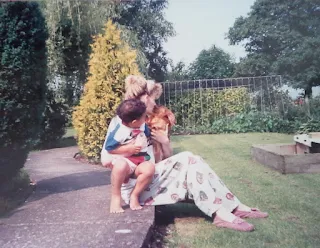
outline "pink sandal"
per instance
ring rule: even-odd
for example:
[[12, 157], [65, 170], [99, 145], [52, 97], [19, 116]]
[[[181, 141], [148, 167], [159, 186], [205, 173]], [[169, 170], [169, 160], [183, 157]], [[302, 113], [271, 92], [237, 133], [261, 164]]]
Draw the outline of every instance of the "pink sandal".
[[237, 209], [232, 213], [236, 216], [240, 218], [266, 218], [268, 217], [268, 213], [264, 212], [261, 212], [259, 209], [255, 208], [251, 208], [251, 211], [245, 211], [237, 210]]
[[254, 226], [238, 217], [232, 222], [228, 222], [224, 220], [223, 221], [220, 217], [216, 216], [214, 219], [213, 224], [218, 227], [227, 228], [239, 231], [248, 232], [252, 231], [254, 230]]

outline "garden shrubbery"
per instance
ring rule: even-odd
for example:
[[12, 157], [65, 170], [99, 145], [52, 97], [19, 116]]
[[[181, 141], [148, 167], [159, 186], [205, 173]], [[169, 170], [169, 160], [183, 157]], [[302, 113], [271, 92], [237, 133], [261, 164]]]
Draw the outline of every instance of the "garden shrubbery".
[[120, 32], [110, 20], [105, 27], [105, 33], [96, 37], [92, 46], [92, 52], [89, 63], [89, 69], [90, 75], [85, 85], [85, 89], [81, 98], [80, 103], [75, 109], [73, 113], [73, 125], [77, 134], [77, 143], [82, 154], [88, 159], [94, 161], [99, 160], [100, 154], [110, 120], [114, 117], [116, 108], [121, 102], [124, 91], [124, 86], [125, 78], [131, 74], [139, 75], [138, 65], [136, 63], [136, 52], [129, 47], [126, 43], [121, 40], [120, 36]]
[[39, 139], [39, 132], [45, 106], [46, 82], [46, 67], [47, 63], [46, 52], [46, 45], [47, 33], [44, 19], [39, 8], [38, 2], [15, 2], [13, 3], [1, 3], [0, 8], [0, 117], [0, 180], [0, 184], [4, 183], [14, 177], [23, 166], [26, 160], [29, 150], [32, 149]]

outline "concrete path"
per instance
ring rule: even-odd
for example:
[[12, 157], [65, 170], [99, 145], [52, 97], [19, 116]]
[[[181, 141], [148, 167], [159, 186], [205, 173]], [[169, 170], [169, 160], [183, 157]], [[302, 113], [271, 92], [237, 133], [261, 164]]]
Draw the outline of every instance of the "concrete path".
[[6, 216], [0, 219], [0, 247], [5, 248], [52, 248], [56, 247], [63, 248], [83, 247], [87, 248], [92, 247], [98, 248], [103, 247], [128, 247], [132, 248], [141, 247], [148, 241], [150, 229], [154, 221], [154, 207], [147, 207], [140, 211], [134, 212], [127, 208], [124, 214], [116, 215], [109, 214], [110, 187], [110, 171], [99, 166], [84, 164], [73, 159], [73, 155], [77, 152], [77, 147], [69, 147], [31, 153], [25, 167], [33, 180], [37, 182], [36, 190], [21, 207], [11, 212]]

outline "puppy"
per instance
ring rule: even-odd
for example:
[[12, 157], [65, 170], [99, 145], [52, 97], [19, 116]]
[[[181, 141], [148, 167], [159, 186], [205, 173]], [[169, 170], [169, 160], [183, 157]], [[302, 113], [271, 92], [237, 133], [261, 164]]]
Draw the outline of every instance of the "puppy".
[[[154, 110], [153, 114], [149, 116], [147, 121], [146, 123], [149, 127], [151, 130], [155, 131], [159, 130], [163, 131], [167, 133], [168, 137], [170, 137], [170, 132], [172, 127], [175, 123], [175, 118], [173, 113], [167, 108], [163, 106], [156, 106]], [[153, 144], [154, 154], [156, 162], [162, 161], [164, 158], [162, 150], [161, 145], [158, 141], [153, 141]]]

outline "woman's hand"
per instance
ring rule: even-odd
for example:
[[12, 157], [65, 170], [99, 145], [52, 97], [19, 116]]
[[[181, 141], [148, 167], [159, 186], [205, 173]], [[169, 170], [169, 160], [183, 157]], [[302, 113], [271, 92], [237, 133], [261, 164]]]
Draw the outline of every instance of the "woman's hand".
[[170, 143], [168, 136], [168, 125], [166, 125], [166, 129], [164, 130], [152, 130], [151, 132], [151, 136], [152, 140], [159, 142], [160, 144], [164, 144], [165, 145], [169, 143]]

